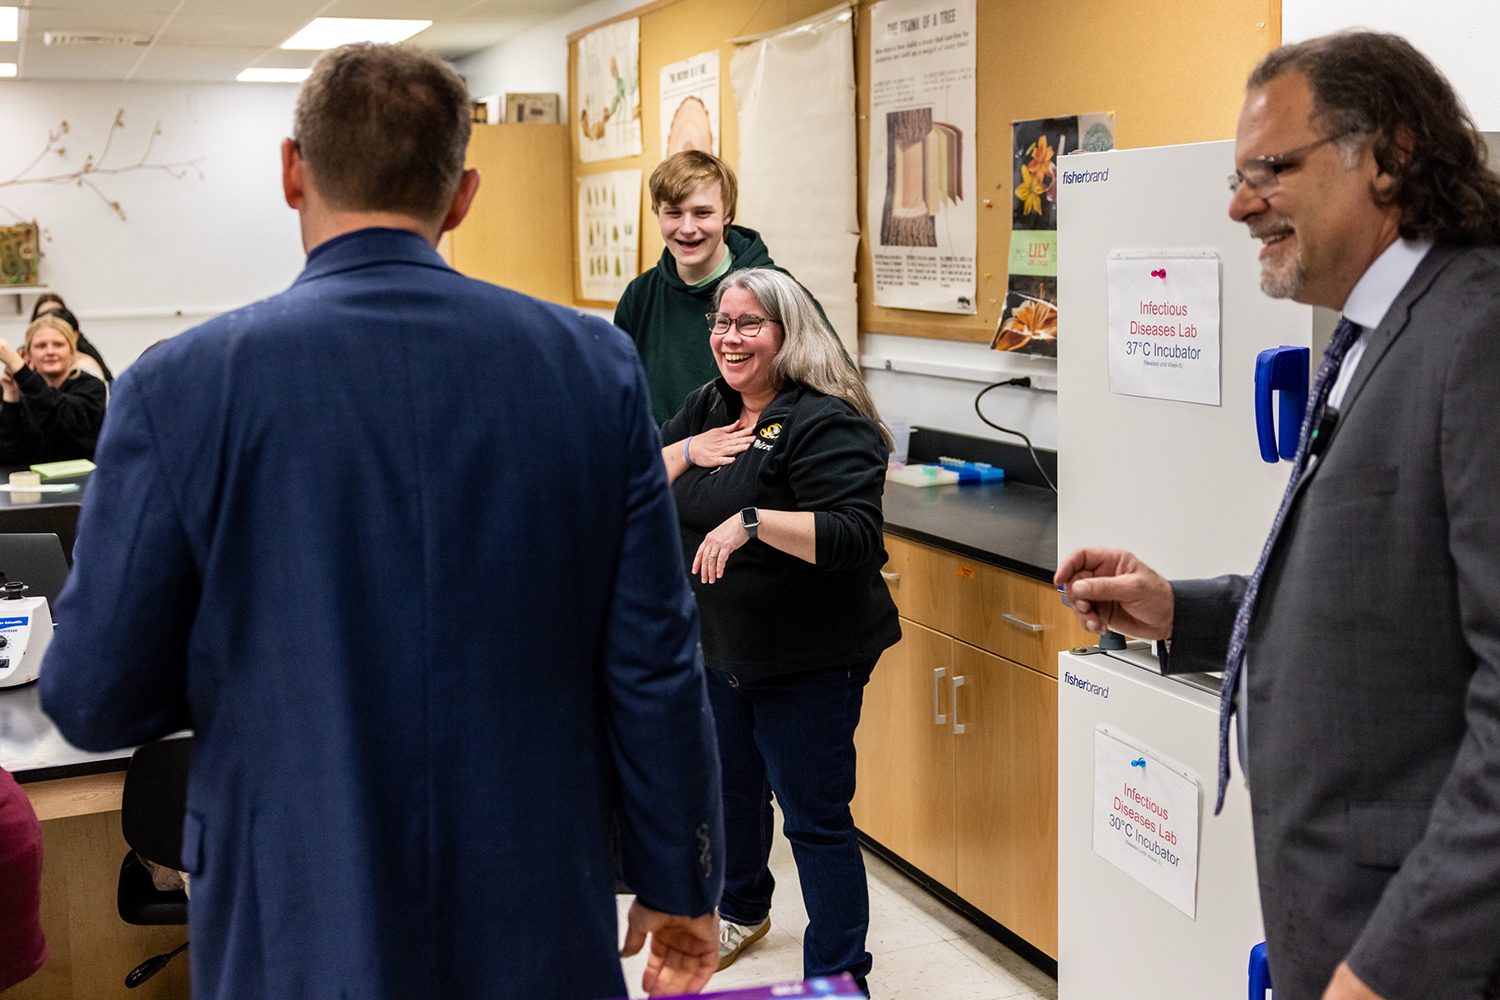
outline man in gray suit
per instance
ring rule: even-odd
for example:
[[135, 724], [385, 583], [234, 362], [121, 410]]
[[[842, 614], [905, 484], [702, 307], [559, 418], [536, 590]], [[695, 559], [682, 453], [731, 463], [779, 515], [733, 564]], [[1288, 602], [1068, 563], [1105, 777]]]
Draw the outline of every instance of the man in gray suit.
[[1237, 706], [1248, 766], [1261, 894], [1277, 1000], [1472, 1000], [1500, 996], [1500, 177], [1486, 167], [1484, 144], [1444, 78], [1402, 38], [1364, 32], [1335, 35], [1285, 47], [1269, 54], [1251, 76], [1237, 134], [1230, 214], [1263, 243], [1261, 282], [1266, 294], [1339, 310], [1343, 318], [1319, 370], [1289, 488], [1253, 575], [1168, 582], [1125, 551], [1084, 548], [1066, 557], [1057, 574], [1085, 627], [1164, 640], [1169, 671], [1225, 670], [1224, 736]]

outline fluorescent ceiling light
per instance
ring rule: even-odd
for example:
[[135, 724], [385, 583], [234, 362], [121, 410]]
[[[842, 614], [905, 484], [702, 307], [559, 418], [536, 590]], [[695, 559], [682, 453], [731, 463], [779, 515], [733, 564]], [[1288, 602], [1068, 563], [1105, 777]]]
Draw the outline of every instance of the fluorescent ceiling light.
[[17, 76], [17, 64], [13, 62], [0, 62], [0, 78], [12, 78]]
[[394, 43], [403, 41], [421, 32], [433, 23], [429, 20], [319, 17], [310, 22], [290, 38], [281, 44], [281, 49], [312, 50], [325, 50], [348, 44], [365, 42]]
[[264, 67], [258, 68], [252, 67], [241, 71], [235, 79], [240, 82], [285, 83], [299, 83], [305, 80], [310, 73], [310, 69]]
[[18, 8], [14, 6], [0, 6], [0, 42], [14, 42], [18, 40]]

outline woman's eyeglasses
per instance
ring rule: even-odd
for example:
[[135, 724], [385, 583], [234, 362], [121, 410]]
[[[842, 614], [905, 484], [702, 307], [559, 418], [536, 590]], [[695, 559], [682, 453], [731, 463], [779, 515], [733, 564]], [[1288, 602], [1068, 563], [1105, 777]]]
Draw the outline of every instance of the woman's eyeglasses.
[[749, 338], [758, 336], [764, 324], [777, 322], [769, 318], [751, 314], [745, 314], [738, 317], [731, 317], [721, 312], [708, 312], [705, 317], [712, 333], [721, 335], [727, 333], [733, 325], [741, 336]]

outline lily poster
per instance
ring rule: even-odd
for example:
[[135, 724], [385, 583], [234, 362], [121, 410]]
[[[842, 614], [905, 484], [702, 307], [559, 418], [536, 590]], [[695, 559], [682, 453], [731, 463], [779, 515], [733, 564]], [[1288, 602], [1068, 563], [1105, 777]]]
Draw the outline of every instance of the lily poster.
[[1113, 148], [1113, 114], [1107, 113], [1017, 121], [1013, 123], [1012, 224], [1007, 298], [992, 345], [993, 349], [1055, 358], [1058, 323], [1056, 275], [1057, 271], [1056, 216], [1059, 158], [1080, 151], [1101, 151]]

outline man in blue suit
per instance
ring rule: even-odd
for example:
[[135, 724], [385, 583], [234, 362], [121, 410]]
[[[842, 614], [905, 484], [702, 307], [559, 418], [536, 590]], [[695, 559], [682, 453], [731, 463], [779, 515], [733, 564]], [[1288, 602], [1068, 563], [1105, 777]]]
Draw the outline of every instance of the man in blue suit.
[[645, 987], [654, 994], [697, 990], [715, 967], [722, 850], [717, 755], [697, 650], [697, 626], [642, 372], [628, 338], [608, 324], [458, 275], [433, 250], [470, 207], [479, 177], [463, 165], [469, 130], [467, 90], [449, 66], [411, 48], [354, 45], [322, 56], [298, 99], [294, 136], [282, 146], [285, 198], [300, 216], [308, 266], [289, 291], [217, 319], [151, 350], [117, 380], [81, 522], [72, 577], [59, 602], [60, 630], [43, 670], [42, 703], [71, 742], [96, 750], [142, 743], [190, 726], [196, 734], [182, 857], [192, 876], [191, 931], [195, 997], [300, 998], [604, 997], [622, 995], [609, 831], [618, 814], [624, 875], [637, 890], [625, 951], [651, 943]]

